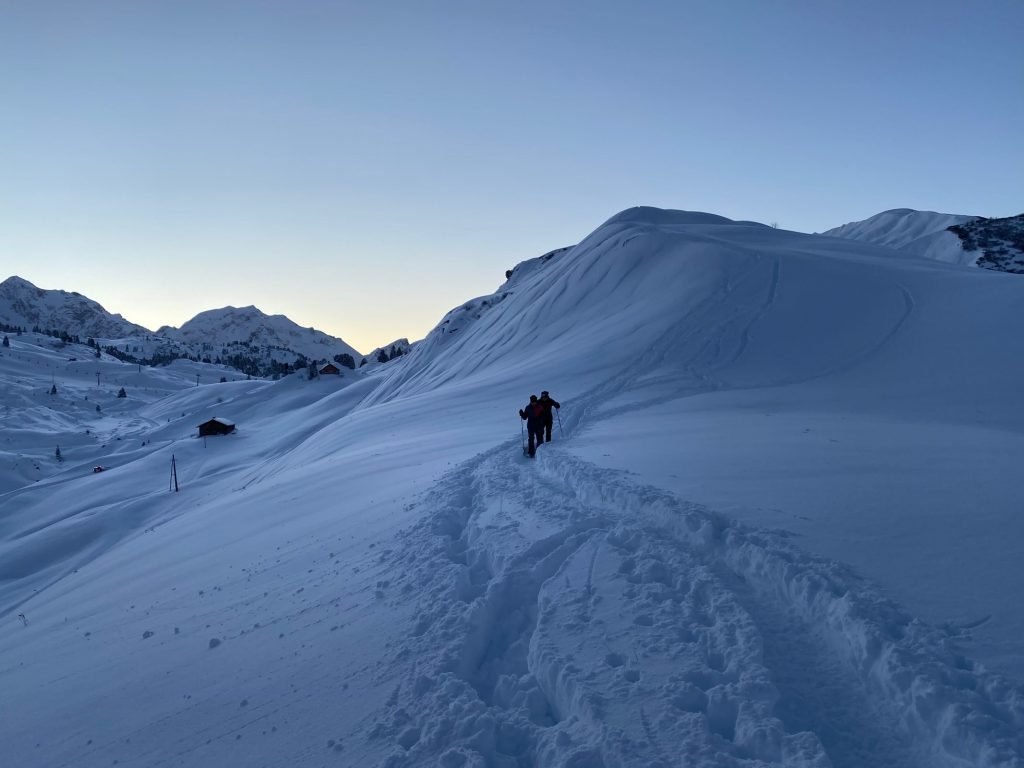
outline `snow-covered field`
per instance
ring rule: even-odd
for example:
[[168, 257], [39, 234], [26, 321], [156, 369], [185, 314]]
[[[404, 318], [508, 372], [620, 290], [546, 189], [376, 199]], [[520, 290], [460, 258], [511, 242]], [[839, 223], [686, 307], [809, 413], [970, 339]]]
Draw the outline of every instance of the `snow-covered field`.
[[[577, 246], [520, 266], [496, 293], [455, 308], [410, 354], [358, 376], [226, 382], [198, 363], [142, 370], [106, 359], [98, 390], [92, 359], [76, 378], [67, 354], [26, 333], [1, 352], [0, 641], [0, 742], [5, 766], [565, 766], [569, 768], [628, 766], [1024, 766], [1024, 623], [1019, 470], [1024, 453], [1024, 340], [1016, 331], [1024, 286], [1016, 276], [919, 259], [853, 240], [792, 233], [704, 214], [632, 208], [610, 220]], [[553, 443], [524, 458], [517, 409], [543, 388], [562, 403]], [[197, 440], [195, 426], [215, 415], [237, 422], [237, 434]], [[181, 491], [167, 490], [173, 454]]]

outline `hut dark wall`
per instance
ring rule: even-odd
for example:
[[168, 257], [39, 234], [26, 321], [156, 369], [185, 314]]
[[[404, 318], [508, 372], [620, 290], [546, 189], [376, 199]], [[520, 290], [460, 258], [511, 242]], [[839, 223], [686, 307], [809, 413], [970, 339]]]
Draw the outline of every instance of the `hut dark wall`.
[[235, 424], [217, 419], [212, 419], [199, 425], [199, 437], [211, 435], [221, 435], [228, 434], [235, 431]]

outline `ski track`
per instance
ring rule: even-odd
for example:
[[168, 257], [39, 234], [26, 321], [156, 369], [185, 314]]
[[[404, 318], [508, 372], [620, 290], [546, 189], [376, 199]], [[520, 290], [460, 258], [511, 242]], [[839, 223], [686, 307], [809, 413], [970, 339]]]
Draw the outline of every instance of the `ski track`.
[[1024, 696], [1019, 689], [971, 664], [955, 651], [952, 634], [911, 619], [840, 564], [803, 554], [780, 536], [740, 525], [655, 488], [638, 486], [624, 473], [598, 468], [548, 444], [531, 460], [509, 461], [519, 447], [511, 440], [452, 471], [418, 501], [425, 515], [390, 555], [400, 592], [418, 605], [408, 641], [398, 645], [385, 666], [401, 684], [384, 712], [373, 712], [363, 724], [372, 744], [390, 753], [381, 765], [609, 768], [617, 766], [891, 766], [895, 768], [1024, 767]]

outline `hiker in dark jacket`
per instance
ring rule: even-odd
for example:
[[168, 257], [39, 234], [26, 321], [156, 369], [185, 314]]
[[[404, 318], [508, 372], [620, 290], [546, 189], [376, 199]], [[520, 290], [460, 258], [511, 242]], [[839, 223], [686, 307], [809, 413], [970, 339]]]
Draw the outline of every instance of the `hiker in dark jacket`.
[[552, 399], [547, 391], [542, 391], [539, 401], [543, 409], [544, 426], [546, 435], [545, 440], [551, 443], [552, 437], [553, 415], [552, 408], [560, 409], [560, 403]]
[[529, 435], [528, 454], [531, 458], [535, 456], [536, 447], [544, 442], [543, 422], [543, 408], [539, 402], [536, 395], [530, 395], [530, 402], [525, 409], [521, 409], [519, 412], [520, 417], [527, 422], [527, 430]]

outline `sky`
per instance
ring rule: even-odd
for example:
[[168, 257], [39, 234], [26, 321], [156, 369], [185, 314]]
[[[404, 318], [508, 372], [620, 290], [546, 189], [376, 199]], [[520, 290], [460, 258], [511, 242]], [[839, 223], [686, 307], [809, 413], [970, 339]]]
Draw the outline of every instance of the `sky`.
[[341, 337], [363, 352], [401, 337], [420, 339], [452, 306], [495, 289], [516, 262], [577, 242], [621, 209], [640, 205], [703, 211], [815, 232], [898, 207], [993, 217], [1024, 211], [1024, 158], [1018, 137], [1024, 121], [1024, 5], [1016, 0], [867, 2], [576, 2], [217, 2], [0, 2], [0, 280], [14, 273], [42, 287], [78, 291], [143, 326], [180, 325], [203, 309], [250, 304]]

